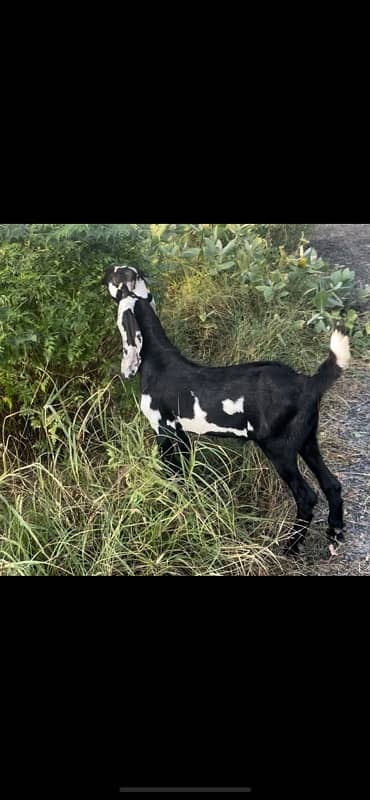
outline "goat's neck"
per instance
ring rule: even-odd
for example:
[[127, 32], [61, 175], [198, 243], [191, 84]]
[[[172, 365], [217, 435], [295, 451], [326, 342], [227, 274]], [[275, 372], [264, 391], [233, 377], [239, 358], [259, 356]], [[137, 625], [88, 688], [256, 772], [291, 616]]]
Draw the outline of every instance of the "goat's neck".
[[153, 361], [161, 367], [166, 365], [170, 356], [175, 355], [181, 356], [178, 350], [169, 340], [162, 326], [158, 317], [148, 302], [144, 300], [138, 300], [135, 307], [135, 315], [143, 337], [143, 344], [142, 355], [144, 364], [148, 360]]

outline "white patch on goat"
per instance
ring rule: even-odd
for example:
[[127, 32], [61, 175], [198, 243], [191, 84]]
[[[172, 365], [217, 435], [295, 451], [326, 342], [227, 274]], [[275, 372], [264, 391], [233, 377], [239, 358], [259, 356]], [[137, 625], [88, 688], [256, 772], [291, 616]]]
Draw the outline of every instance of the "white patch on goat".
[[118, 291], [118, 287], [115, 286], [111, 283], [110, 282], [108, 286], [111, 296], [115, 299], [116, 299]]
[[144, 280], [140, 278], [136, 282], [135, 288], [133, 290], [135, 295], [140, 298], [147, 299], [149, 295], [149, 291], [147, 286]]
[[184, 431], [195, 433], [200, 435], [210, 433], [228, 433], [240, 437], [248, 437], [248, 432], [246, 428], [242, 429], [232, 428], [220, 426], [207, 420], [207, 412], [203, 411], [200, 406], [199, 399], [195, 397], [193, 410], [194, 416], [191, 420], [191, 418], [178, 417], [178, 421], [181, 425]]
[[121, 300], [119, 306], [119, 314], [122, 318], [123, 313], [129, 310], [130, 310], [134, 313], [135, 306], [137, 301], [137, 298], [133, 297], [126, 297]]
[[127, 379], [133, 377], [137, 372], [141, 364], [141, 352], [143, 344], [143, 340], [141, 332], [137, 331], [135, 338], [135, 345], [128, 345], [128, 340], [126, 331], [123, 322], [123, 316], [125, 312], [130, 311], [134, 312], [135, 307], [137, 300], [136, 298], [127, 297], [122, 299], [118, 308], [118, 327], [120, 331], [123, 345], [123, 356], [121, 364], [121, 374]]
[[244, 413], [244, 396], [235, 402], [229, 399], [223, 401], [222, 406], [223, 404], [223, 409], [225, 413], [232, 416], [237, 413]]
[[252, 431], [253, 433], [254, 429], [254, 428], [248, 420], [248, 431]]
[[115, 273], [122, 269], [129, 269], [137, 274], [138, 274], [138, 272], [136, 268], [130, 266], [124, 265], [119, 265], [115, 267], [114, 270]]
[[138, 351], [137, 347], [130, 345], [125, 348], [123, 358], [121, 364], [121, 374], [127, 379], [135, 376], [141, 364], [141, 360]]
[[126, 311], [130, 310], [134, 313], [135, 304], [138, 301], [134, 298], [128, 297], [121, 300], [119, 304], [118, 311], [118, 327], [122, 338], [124, 349], [127, 348], [128, 341], [126, 331], [123, 324], [123, 315]]
[[148, 420], [151, 426], [158, 435], [159, 431], [159, 423], [161, 418], [161, 414], [159, 410], [155, 410], [151, 408], [152, 398], [150, 395], [142, 395], [141, 402], [141, 410]]
[[349, 365], [351, 357], [349, 340], [348, 336], [346, 336], [339, 331], [335, 330], [332, 335], [330, 344], [330, 348], [336, 357], [337, 362], [338, 366], [342, 369], [346, 369]]

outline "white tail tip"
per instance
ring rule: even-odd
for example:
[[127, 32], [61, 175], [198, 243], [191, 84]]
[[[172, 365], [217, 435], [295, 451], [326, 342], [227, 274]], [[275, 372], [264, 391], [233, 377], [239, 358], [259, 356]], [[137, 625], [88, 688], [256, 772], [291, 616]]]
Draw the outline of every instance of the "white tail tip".
[[336, 357], [337, 362], [338, 366], [342, 369], [346, 369], [349, 365], [351, 357], [350, 348], [349, 337], [343, 334], [339, 331], [335, 330], [332, 335], [330, 344], [330, 348], [333, 353]]

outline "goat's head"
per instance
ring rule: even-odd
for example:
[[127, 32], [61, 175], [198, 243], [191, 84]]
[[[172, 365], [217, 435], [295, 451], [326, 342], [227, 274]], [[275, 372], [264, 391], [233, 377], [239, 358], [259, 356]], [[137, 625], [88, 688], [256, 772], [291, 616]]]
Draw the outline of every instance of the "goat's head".
[[134, 377], [137, 373], [141, 364], [141, 353], [143, 345], [143, 337], [135, 313], [135, 305], [139, 299], [148, 300], [155, 309], [155, 305], [144, 275], [136, 268], [124, 266], [114, 266], [107, 269], [102, 282], [107, 286], [112, 298], [119, 304], [118, 325], [123, 340], [123, 357], [121, 367], [121, 374], [128, 379]]
[[103, 282], [107, 287], [110, 294], [117, 303], [120, 303], [127, 292], [134, 295], [138, 298], [148, 299], [152, 300], [145, 276], [137, 269], [133, 267], [123, 266], [112, 266], [107, 269], [103, 278]]

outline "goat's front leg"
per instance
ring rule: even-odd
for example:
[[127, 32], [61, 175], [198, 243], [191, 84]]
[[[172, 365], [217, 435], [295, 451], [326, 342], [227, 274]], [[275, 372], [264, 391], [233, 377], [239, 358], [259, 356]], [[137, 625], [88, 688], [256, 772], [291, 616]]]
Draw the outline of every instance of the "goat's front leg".
[[178, 424], [175, 428], [168, 425], [165, 421], [161, 420], [159, 424], [159, 428], [157, 436], [157, 441], [163, 461], [174, 471], [181, 471], [182, 465], [182, 461], [181, 457], [186, 460], [189, 456], [190, 450], [190, 440], [186, 434]]
[[292, 554], [298, 552], [300, 547], [304, 542], [307, 531], [313, 517], [313, 511], [318, 499], [317, 493], [312, 490], [299, 471], [297, 463], [297, 453], [287, 451], [287, 444], [283, 439], [282, 441], [270, 442], [269, 444], [259, 443], [262, 450], [272, 462], [281, 478], [286, 482], [291, 490], [296, 502], [297, 508], [297, 518], [290, 537], [287, 543], [285, 550], [286, 554]]

